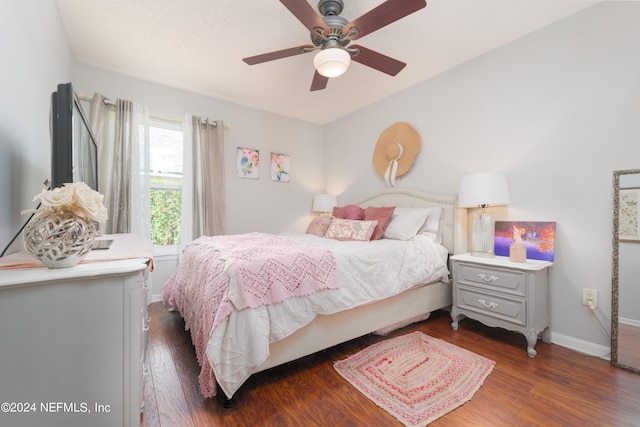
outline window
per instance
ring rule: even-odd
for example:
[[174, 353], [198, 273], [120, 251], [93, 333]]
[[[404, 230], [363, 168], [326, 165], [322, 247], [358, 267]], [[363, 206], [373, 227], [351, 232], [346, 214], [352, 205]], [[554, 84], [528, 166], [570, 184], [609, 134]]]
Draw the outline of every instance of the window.
[[151, 235], [153, 246], [178, 246], [180, 241], [182, 209], [183, 157], [183, 148], [184, 134], [181, 123], [152, 117], [149, 120], [150, 181]]

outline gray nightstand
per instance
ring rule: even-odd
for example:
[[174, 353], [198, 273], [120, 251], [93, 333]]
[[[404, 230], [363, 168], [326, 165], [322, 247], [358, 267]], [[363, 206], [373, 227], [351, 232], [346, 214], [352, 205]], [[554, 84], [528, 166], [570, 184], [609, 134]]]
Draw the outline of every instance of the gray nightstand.
[[528, 356], [534, 358], [537, 354], [534, 348], [539, 334], [544, 331], [543, 341], [549, 342], [548, 331], [549, 322], [548, 299], [548, 283], [549, 269], [554, 263], [546, 261], [529, 260], [525, 263], [515, 263], [510, 261], [508, 257], [485, 258], [472, 256], [468, 254], [451, 256], [453, 273], [453, 304], [451, 314], [453, 330], [457, 330], [459, 319], [461, 315], [478, 320], [487, 326], [500, 327], [525, 334], [528, 344]]

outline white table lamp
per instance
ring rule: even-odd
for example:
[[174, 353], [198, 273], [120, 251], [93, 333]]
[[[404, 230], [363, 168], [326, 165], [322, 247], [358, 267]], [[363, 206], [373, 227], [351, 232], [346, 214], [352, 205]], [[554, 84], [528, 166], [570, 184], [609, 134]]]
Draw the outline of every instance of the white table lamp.
[[497, 172], [488, 172], [463, 175], [460, 181], [458, 197], [458, 208], [473, 208], [478, 207], [482, 208], [482, 213], [475, 214], [472, 219], [471, 246], [471, 255], [482, 257], [495, 257], [494, 244], [495, 222], [493, 213], [486, 212], [486, 207], [505, 205], [511, 202], [504, 174]]
[[330, 214], [335, 206], [337, 206], [337, 196], [329, 194], [316, 194], [313, 200], [312, 211], [319, 212], [326, 214]]

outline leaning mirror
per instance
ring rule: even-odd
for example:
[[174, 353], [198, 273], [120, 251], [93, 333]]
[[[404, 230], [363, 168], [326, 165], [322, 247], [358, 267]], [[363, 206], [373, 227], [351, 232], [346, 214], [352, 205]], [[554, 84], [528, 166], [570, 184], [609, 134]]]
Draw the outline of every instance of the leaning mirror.
[[640, 169], [613, 171], [613, 194], [612, 295], [611, 360], [612, 365], [640, 373], [640, 280], [640, 263], [636, 260], [640, 259], [640, 225], [639, 221], [640, 211], [639, 207], [640, 197]]

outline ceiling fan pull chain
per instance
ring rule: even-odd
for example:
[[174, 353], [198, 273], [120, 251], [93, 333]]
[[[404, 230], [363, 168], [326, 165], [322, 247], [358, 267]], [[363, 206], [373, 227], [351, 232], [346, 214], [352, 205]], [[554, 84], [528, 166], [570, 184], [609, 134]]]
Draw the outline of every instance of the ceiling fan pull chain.
[[388, 166], [385, 172], [384, 178], [387, 186], [395, 187], [396, 181], [396, 175], [398, 167], [398, 160], [402, 157], [404, 149], [401, 144], [396, 142], [399, 148], [399, 155], [395, 158], [390, 161]]

